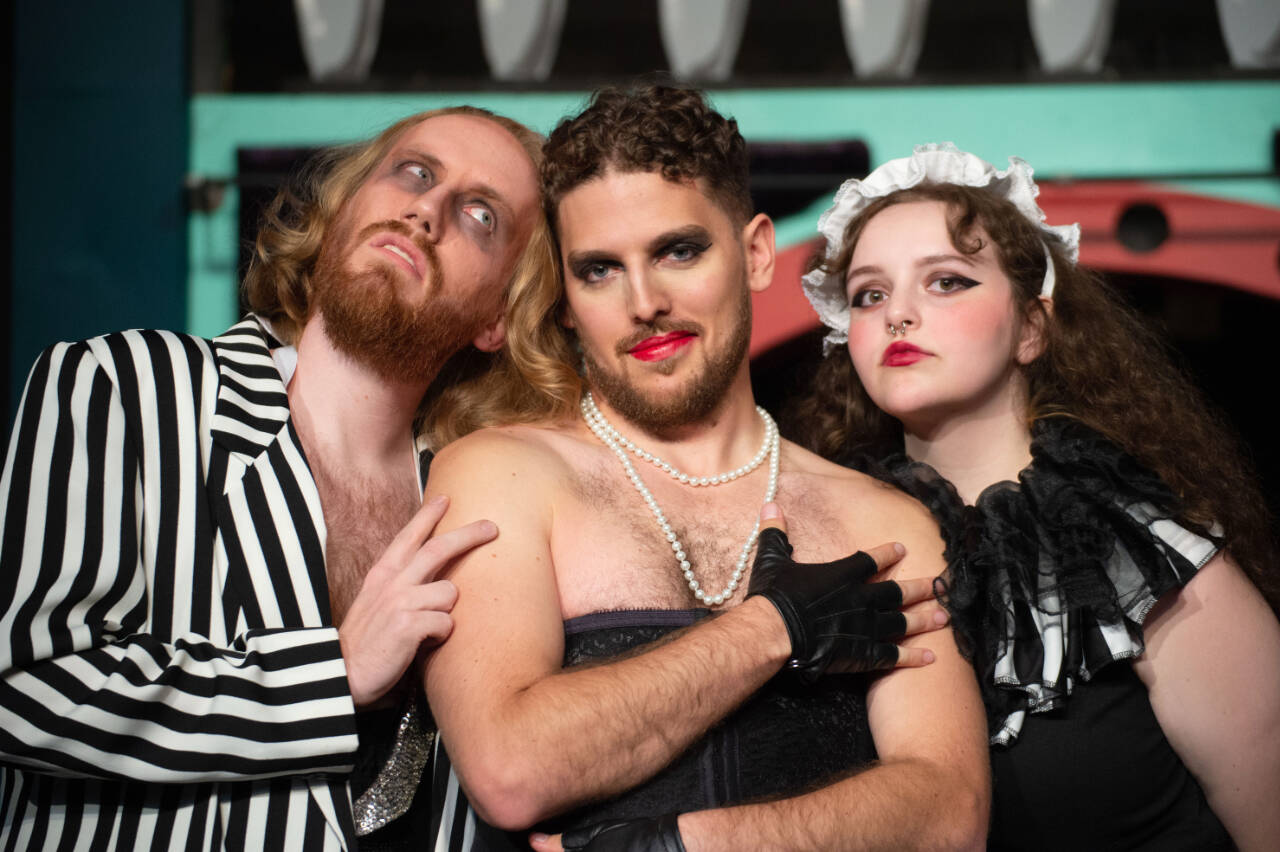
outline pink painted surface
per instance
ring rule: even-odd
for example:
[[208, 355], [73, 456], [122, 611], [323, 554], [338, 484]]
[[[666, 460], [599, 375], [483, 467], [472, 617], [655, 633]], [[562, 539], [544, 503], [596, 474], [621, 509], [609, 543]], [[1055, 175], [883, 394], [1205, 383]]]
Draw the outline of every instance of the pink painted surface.
[[[1101, 271], [1176, 277], [1237, 289], [1280, 301], [1280, 209], [1197, 195], [1140, 182], [1093, 182], [1074, 184], [1042, 184], [1039, 200], [1051, 223], [1080, 222], [1082, 229], [1081, 262]], [[821, 244], [816, 240], [779, 249], [773, 286], [754, 297], [755, 317], [750, 354], [757, 355], [818, 325], [816, 318], [798, 284], [807, 262]], [[1123, 246], [1115, 237], [1116, 227], [1124, 211], [1134, 203], [1148, 203], [1160, 207], [1168, 220], [1170, 232], [1164, 243], [1153, 251], [1138, 253]]]

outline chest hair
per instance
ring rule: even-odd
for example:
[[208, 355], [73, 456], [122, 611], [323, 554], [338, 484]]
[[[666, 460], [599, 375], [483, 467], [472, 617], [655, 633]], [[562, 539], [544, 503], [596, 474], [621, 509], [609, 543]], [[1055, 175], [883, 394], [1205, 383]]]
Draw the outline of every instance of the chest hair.
[[[570, 488], [580, 511], [580, 524], [569, 539], [570, 545], [556, 553], [556, 573], [564, 588], [573, 589], [572, 610], [617, 609], [640, 607], [681, 608], [700, 605], [690, 591], [670, 547], [651, 512], [628, 481], [605, 470], [579, 470]], [[731, 577], [744, 544], [758, 516], [763, 501], [765, 477], [751, 477], [743, 482], [712, 488], [667, 487], [651, 470], [641, 472], [685, 551], [702, 588], [712, 594], [720, 592]], [[734, 598], [743, 599], [751, 562]]]
[[325, 551], [330, 604], [334, 625], [341, 625], [370, 568], [412, 516], [419, 504], [416, 487], [395, 476], [380, 481], [363, 475], [337, 471], [316, 463], [313, 470], [321, 501], [327, 532]]
[[[653, 608], [682, 608], [698, 606], [655, 519], [631, 484], [607, 466], [580, 468], [572, 478], [570, 490], [578, 509], [569, 533], [556, 549], [556, 573], [561, 585], [566, 616], [607, 609]], [[765, 477], [748, 477], [746, 481], [710, 488], [671, 487], [648, 469], [640, 472], [683, 545], [702, 588], [716, 594], [727, 584], [764, 499]], [[847, 519], [858, 512], [849, 503], [849, 492], [815, 475], [782, 471], [776, 499], [783, 507], [798, 561], [824, 561], [840, 557], [855, 549]], [[749, 559], [740, 585], [731, 602], [743, 600], [752, 567]], [[879, 542], [857, 542], [863, 546]]]

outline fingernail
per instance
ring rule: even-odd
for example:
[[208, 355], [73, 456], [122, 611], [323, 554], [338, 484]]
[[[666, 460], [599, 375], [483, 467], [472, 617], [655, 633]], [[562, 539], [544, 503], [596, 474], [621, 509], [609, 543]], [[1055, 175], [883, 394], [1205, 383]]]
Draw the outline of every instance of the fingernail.
[[440, 506], [447, 502], [448, 498], [444, 495], [436, 495], [428, 500], [428, 505], [435, 507]]
[[762, 520], [768, 520], [775, 519], [781, 516], [781, 511], [777, 504], [772, 502], [763, 505], [760, 516]]
[[926, 649], [923, 653], [923, 659], [926, 664], [934, 662], [935, 656], [933, 652]]
[[934, 613], [933, 619], [935, 624], [939, 626], [945, 625], [948, 621], [948, 615], [945, 611], [939, 610]]
[[905, 555], [906, 551], [905, 547], [899, 542], [894, 542], [893, 544], [895, 553], [899, 556]]
[[541, 843], [545, 842], [549, 839], [549, 835], [541, 833], [531, 833], [530, 838], [531, 842], [536, 843]]

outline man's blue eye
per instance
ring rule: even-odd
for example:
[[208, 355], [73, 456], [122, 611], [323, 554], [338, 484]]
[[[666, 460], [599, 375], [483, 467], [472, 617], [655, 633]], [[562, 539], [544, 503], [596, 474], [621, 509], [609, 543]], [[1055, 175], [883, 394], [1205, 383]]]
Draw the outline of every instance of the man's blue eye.
[[405, 172], [423, 182], [430, 182], [432, 178], [431, 172], [424, 166], [417, 163], [408, 163], [402, 167]]
[[490, 230], [496, 221], [492, 211], [482, 205], [467, 205], [464, 209], [465, 213]]
[[676, 262], [687, 262], [695, 259], [706, 250], [706, 246], [693, 243], [680, 243], [669, 248], [666, 252], [666, 257]]

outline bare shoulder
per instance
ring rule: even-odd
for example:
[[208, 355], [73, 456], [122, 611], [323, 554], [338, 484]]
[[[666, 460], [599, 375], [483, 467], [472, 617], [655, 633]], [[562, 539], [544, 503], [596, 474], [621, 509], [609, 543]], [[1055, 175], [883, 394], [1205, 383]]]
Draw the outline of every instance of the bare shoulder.
[[914, 527], [921, 524], [927, 529], [937, 529], [927, 510], [915, 499], [893, 486], [858, 471], [827, 460], [791, 442], [784, 442], [784, 469], [798, 480], [804, 491], [818, 495], [832, 505], [846, 507], [845, 516], [852, 515], [855, 507], [858, 514], [870, 516], [895, 526]]
[[907, 548], [908, 556], [889, 574], [894, 577], [937, 576], [941, 571], [943, 546], [936, 522], [926, 508], [916, 500], [893, 486], [858, 471], [838, 465], [789, 442], [784, 443], [784, 471], [780, 491], [787, 499], [782, 502], [789, 526], [805, 528], [802, 516], [826, 517], [827, 535], [841, 535], [845, 550], [864, 549], [887, 542], [898, 541]]
[[471, 481], [489, 488], [501, 481], [526, 476], [554, 476], [566, 469], [567, 461], [556, 423], [540, 423], [487, 428], [474, 432], [447, 445], [437, 453], [431, 465], [428, 490], [433, 490], [439, 484]]

